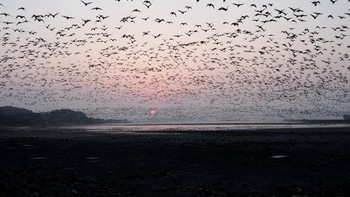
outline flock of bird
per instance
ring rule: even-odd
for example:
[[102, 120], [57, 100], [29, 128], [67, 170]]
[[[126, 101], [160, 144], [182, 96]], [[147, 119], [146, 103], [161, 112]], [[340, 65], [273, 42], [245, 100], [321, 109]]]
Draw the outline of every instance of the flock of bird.
[[[87, 107], [139, 105], [158, 107], [163, 106], [230, 106], [246, 108], [285, 108], [301, 112], [309, 107], [328, 111], [335, 107], [350, 107], [350, 33], [350, 0], [303, 1], [305, 5], [298, 7], [279, 2], [273, 3], [220, 0], [190, 0], [177, 3], [166, 1], [173, 6], [163, 6], [165, 1], [155, 0], [110, 0], [108, 7], [95, 0], [75, 0], [71, 1], [74, 12], [58, 9], [54, 12], [32, 12], [33, 8], [10, 3], [0, 2], [0, 102], [30, 108], [69, 106]], [[332, 8], [341, 5], [343, 11], [339, 12]]]

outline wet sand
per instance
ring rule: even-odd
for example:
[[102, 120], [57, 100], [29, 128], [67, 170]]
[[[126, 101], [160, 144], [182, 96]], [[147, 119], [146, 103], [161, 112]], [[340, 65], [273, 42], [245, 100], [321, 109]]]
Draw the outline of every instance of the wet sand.
[[80, 130], [63, 131], [59, 130], [37, 130], [25, 131], [0, 129], [0, 196], [270, 196], [274, 195], [279, 196], [350, 196], [350, 127], [342, 128], [275, 129], [227, 131], [135, 132], [130, 133], [106, 134], [87, 132]]

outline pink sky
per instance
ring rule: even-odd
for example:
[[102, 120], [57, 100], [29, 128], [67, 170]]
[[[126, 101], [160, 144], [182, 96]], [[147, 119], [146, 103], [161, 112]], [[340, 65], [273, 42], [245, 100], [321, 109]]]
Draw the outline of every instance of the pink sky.
[[[1, 88], [0, 101], [2, 105], [15, 105], [37, 110], [48, 110], [53, 108], [68, 107], [73, 108], [127, 106], [161, 107], [174, 106], [258, 106], [300, 107], [309, 106], [316, 108], [323, 105], [332, 105], [336, 108], [349, 108], [349, 75], [350, 71], [349, 46], [350, 2], [343, 0], [339, 0], [333, 4], [331, 1], [322, 1], [320, 5], [315, 6], [309, 1], [215, 1], [203, 0], [199, 2], [183, 0], [173, 1], [150, 1], [152, 5], [148, 9], [143, 1], [125, 1], [117, 2], [112, 0], [94, 1], [86, 6], [80, 0], [68, 1], [15, 1], [3, 0], [0, 9], [1, 61], [0, 80]], [[56, 17], [46, 16], [50, 13], [58, 13]], [[232, 3], [245, 3], [239, 8]], [[36, 20], [32, 15], [44, 15]], [[69, 21], [62, 16], [75, 17]], [[91, 20], [83, 26], [83, 20]], [[298, 7], [301, 11], [292, 12]], [[97, 7], [103, 10], [91, 10]], [[226, 7], [227, 11], [218, 10]]]

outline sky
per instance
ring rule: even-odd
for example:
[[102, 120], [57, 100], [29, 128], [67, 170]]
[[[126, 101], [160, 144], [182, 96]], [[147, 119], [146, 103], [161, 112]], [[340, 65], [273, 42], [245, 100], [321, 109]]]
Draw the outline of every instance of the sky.
[[[9, 105], [27, 108], [36, 111], [46, 111], [62, 108], [80, 109], [92, 115], [110, 118], [118, 118], [148, 115], [147, 109], [157, 109], [157, 115], [177, 119], [183, 116], [187, 118], [201, 112], [207, 114], [211, 112], [225, 119], [237, 119], [238, 112], [253, 116], [257, 119], [263, 119], [267, 116], [283, 118], [298, 118], [306, 115], [322, 117], [337, 117], [350, 112], [349, 80], [350, 74], [350, 33], [350, 4], [349, 0], [297, 1], [180, 0], [119, 0], [63, 0], [59, 1], [43, 0], [0, 0], [0, 106]], [[197, 119], [206, 119], [199, 115]]]

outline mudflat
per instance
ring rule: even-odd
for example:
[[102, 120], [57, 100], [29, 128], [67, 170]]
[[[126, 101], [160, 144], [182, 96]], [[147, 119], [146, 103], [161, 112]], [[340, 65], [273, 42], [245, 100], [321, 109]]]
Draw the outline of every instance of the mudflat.
[[82, 130], [50, 130], [34, 129], [30, 130], [0, 129], [0, 196], [273, 196], [306, 196], [350, 196], [350, 127], [334, 128], [274, 129], [219, 131], [191, 131], [129, 132], [108, 134], [104, 133], [89, 132]]

